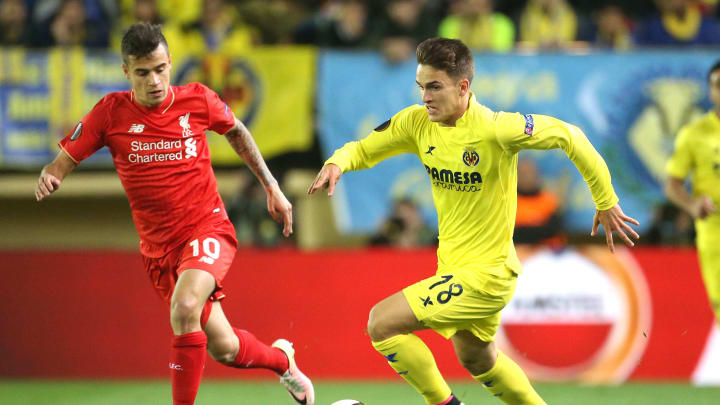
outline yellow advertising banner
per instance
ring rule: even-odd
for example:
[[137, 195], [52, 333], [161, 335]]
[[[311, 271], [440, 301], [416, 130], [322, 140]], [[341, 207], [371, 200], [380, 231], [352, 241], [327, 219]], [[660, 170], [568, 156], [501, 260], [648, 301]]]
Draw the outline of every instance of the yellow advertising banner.
[[[230, 107], [238, 118], [248, 127], [264, 157], [269, 158], [286, 152], [307, 150], [313, 143], [313, 109], [315, 81], [316, 50], [310, 47], [278, 46], [254, 48], [236, 55], [220, 54], [206, 54], [202, 58], [188, 57], [174, 65], [175, 73], [174, 82], [180, 84], [195, 81], [202, 82], [217, 92]], [[208, 135], [214, 164], [234, 164], [242, 161], [223, 137]]]

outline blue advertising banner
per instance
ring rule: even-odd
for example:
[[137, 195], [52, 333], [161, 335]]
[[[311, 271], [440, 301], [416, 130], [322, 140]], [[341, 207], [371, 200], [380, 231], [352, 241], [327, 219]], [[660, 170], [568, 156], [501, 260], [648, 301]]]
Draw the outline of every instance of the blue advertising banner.
[[[479, 102], [495, 110], [552, 115], [580, 127], [607, 162], [613, 177], [613, 183], [625, 213], [642, 221], [641, 230], [647, 229], [653, 214], [653, 206], [663, 200], [662, 189], [664, 165], [672, 151], [674, 138], [680, 127], [709, 109], [706, 80], [707, 71], [719, 56], [710, 52], [653, 51], [630, 53], [595, 53], [584, 55], [554, 54], [530, 55], [477, 55], [474, 81], [471, 87]], [[401, 65], [389, 65], [379, 55], [371, 53], [326, 52], [319, 58], [318, 121], [321, 145], [326, 158], [346, 142], [364, 138], [375, 127], [408, 105], [421, 103], [419, 91], [415, 82], [416, 63], [412, 59]], [[437, 221], [430, 193], [430, 184], [424, 169], [415, 156], [402, 155], [383, 162], [372, 170], [344, 175], [335, 198], [336, 215], [342, 230], [346, 232], [368, 233], [374, 231], [389, 214], [394, 198], [410, 197], [419, 204], [427, 221], [435, 226]], [[589, 233], [594, 212], [591, 196], [579, 173], [561, 150], [547, 151], [521, 151], [521, 157], [534, 159], [538, 163], [546, 186], [558, 194], [565, 205], [565, 225], [570, 231]]]
[[[70, 131], [84, 115], [108, 92], [128, 89], [128, 84], [120, 68], [121, 62], [119, 55], [107, 53], [88, 53], [79, 48], [57, 49], [46, 51], [27, 51], [22, 48], [0, 48], [0, 166], [18, 168], [26, 167], [35, 168], [48, 163], [57, 153], [56, 143]], [[109, 151], [105, 147], [86, 161], [85, 165], [111, 166]]]

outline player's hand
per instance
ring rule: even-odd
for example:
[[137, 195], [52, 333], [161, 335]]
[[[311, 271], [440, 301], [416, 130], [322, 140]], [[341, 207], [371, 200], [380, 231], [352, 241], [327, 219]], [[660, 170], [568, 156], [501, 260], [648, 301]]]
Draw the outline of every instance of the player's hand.
[[292, 226], [293, 222], [292, 213], [292, 206], [291, 204], [284, 195], [275, 181], [269, 186], [265, 188], [266, 192], [268, 211], [275, 221], [283, 224], [283, 235], [286, 237], [293, 233]]
[[691, 207], [690, 212], [694, 219], [704, 219], [709, 215], [717, 211], [717, 208], [710, 197], [706, 195], [703, 195], [693, 200]]
[[594, 217], [591, 235], [593, 236], [597, 235], [599, 225], [602, 225], [605, 231], [607, 244], [611, 252], [615, 252], [612, 232], [617, 232], [618, 236], [630, 247], [634, 246], [634, 242], [630, 239], [629, 235], [636, 240], [639, 239], [639, 235], [628, 223], [639, 225], [638, 221], [624, 214], [619, 204], [618, 204], [607, 210], [597, 210]]
[[338, 182], [342, 174], [341, 169], [336, 165], [331, 163], [324, 166], [320, 171], [311, 185], [308, 190], [308, 194], [314, 194], [319, 188], [328, 188], [328, 196], [332, 196], [334, 193], [336, 183]]
[[61, 180], [55, 176], [49, 173], [48, 174], [44, 168], [39, 177], [36, 187], [35, 192], [36, 200], [40, 201], [51, 194], [53, 192], [60, 188]]

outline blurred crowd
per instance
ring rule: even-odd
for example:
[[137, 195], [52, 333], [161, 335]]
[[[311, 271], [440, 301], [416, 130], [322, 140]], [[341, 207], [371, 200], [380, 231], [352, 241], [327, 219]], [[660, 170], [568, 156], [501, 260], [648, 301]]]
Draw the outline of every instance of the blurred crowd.
[[427, 37], [441, 36], [461, 39], [477, 51], [505, 52], [512, 50], [566, 50], [594, 48], [625, 50], [634, 47], [659, 46], [704, 46], [720, 44], [720, 33], [718, 0], [531, 0], [237, 0], [0, 0], [0, 44], [34, 47], [77, 46], [118, 49], [123, 30], [134, 21], [149, 21], [163, 24], [170, 43], [180, 40], [182, 51], [239, 51], [259, 44], [310, 44], [334, 48], [378, 48], [389, 61], [400, 61], [411, 56], [417, 43]]

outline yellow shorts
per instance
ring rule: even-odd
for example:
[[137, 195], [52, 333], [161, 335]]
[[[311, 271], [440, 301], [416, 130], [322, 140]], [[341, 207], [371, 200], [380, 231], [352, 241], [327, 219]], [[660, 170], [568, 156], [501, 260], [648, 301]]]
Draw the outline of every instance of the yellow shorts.
[[417, 319], [429, 328], [435, 331], [447, 339], [451, 337], [459, 330], [468, 330], [484, 342], [492, 342], [499, 326], [501, 310], [506, 306], [513, 294], [516, 286], [517, 275], [508, 268], [493, 273], [506, 274], [501, 276], [466, 269], [440, 270], [435, 275], [402, 289], [403, 293]]

